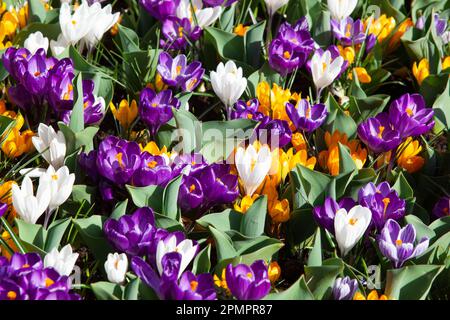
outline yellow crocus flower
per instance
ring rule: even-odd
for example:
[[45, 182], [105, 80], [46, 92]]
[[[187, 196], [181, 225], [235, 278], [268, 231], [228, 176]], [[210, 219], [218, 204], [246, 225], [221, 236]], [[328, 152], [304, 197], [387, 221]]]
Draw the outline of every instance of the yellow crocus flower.
[[254, 202], [259, 196], [259, 195], [255, 193], [251, 196], [249, 195], [245, 195], [241, 200], [239, 204], [236, 202], [234, 205], [235, 212], [236, 211], [242, 213], [246, 213], [248, 209], [252, 206]]
[[353, 78], [353, 71], [355, 71], [357, 75], [358, 79], [360, 83], [369, 83], [372, 81], [371, 77], [368, 73], [366, 69], [362, 67], [356, 67], [354, 68], [353, 68], [352, 72], [349, 72], [348, 77], [348, 79], [352, 80]]
[[442, 62], [442, 69], [444, 70], [450, 67], [450, 56], [448, 56], [444, 58]]
[[368, 294], [367, 299], [362, 293], [358, 292], [354, 295], [353, 301], [354, 300], [389, 300], [387, 296], [383, 294], [379, 296], [376, 290], [373, 290]]
[[340, 45], [337, 46], [340, 54], [349, 64], [350, 65], [354, 62], [356, 54], [354, 48], [350, 46], [346, 47], [344, 47]]
[[33, 148], [32, 139], [30, 139], [34, 136], [34, 132], [30, 130], [25, 130], [24, 132], [20, 132], [16, 127], [13, 127], [4, 141], [2, 146], [2, 150], [7, 157], [14, 158], [18, 157], [25, 153], [28, 153]]
[[241, 37], [243, 37], [245, 35], [249, 28], [248, 26], [244, 26], [243, 24], [239, 24], [234, 28], [233, 33]]
[[367, 18], [364, 23], [365, 29], [369, 27], [368, 33], [375, 35], [380, 43], [384, 41], [390, 34], [396, 26], [396, 20], [392, 17], [387, 18], [386, 14], [383, 14], [376, 20], [372, 17]]
[[138, 109], [137, 104], [135, 100], [132, 100], [132, 101], [130, 105], [128, 101], [124, 99], [119, 103], [119, 107], [117, 109], [115, 106], [111, 101], [110, 106], [112, 112], [114, 116], [120, 124], [125, 130], [127, 130], [136, 118], [138, 114]]
[[412, 18], [407, 18], [400, 24], [397, 30], [393, 36], [391, 38], [389, 42], [388, 48], [389, 52], [397, 48], [399, 44], [401, 38], [404, 34], [410, 27], [414, 26], [414, 24], [411, 19]]
[[423, 80], [429, 76], [429, 61], [425, 58], [420, 61], [418, 65], [417, 66], [417, 62], [414, 62], [412, 69], [413, 74], [417, 81], [420, 86], [423, 81]]
[[268, 271], [269, 281], [270, 279], [271, 283], [274, 283], [280, 278], [281, 274], [281, 269], [279, 265], [276, 261], [272, 261], [269, 265]]
[[413, 173], [419, 171], [423, 166], [425, 162], [424, 158], [418, 155], [422, 150], [422, 148], [417, 140], [414, 140], [410, 137], [408, 137], [407, 140], [400, 145], [397, 150], [402, 152], [397, 159], [397, 164], [401, 167], [405, 169], [409, 173]]

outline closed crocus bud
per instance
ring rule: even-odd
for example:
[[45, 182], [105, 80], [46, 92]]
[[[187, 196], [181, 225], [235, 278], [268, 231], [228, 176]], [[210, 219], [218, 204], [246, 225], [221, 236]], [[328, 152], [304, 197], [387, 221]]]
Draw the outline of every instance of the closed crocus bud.
[[333, 296], [335, 300], [352, 300], [358, 288], [358, 281], [355, 279], [351, 279], [351, 278], [347, 276], [343, 278], [338, 278], [336, 279], [332, 290]]
[[235, 157], [235, 162], [239, 176], [243, 185], [246, 195], [253, 195], [253, 194], [263, 181], [266, 176], [269, 172], [272, 162], [272, 158], [270, 150], [266, 144], [257, 150], [254, 145], [249, 145], [246, 149], [239, 147], [236, 152]]
[[67, 243], [67, 245], [63, 247], [60, 251], [55, 247], [45, 256], [44, 261], [44, 265], [46, 268], [51, 267], [55, 269], [59, 274], [65, 276], [69, 276], [72, 272], [79, 255], [78, 253], [73, 253], [71, 245]]
[[53, 128], [42, 123], [40, 123], [38, 129], [38, 136], [34, 136], [32, 139], [32, 142], [36, 149], [42, 156], [46, 161], [56, 169], [58, 169], [64, 164], [64, 160], [66, 152], [66, 143], [64, 135], [62, 131], [55, 132]]
[[28, 37], [24, 42], [24, 48], [25, 48], [29, 50], [31, 54], [35, 54], [38, 49], [43, 48], [47, 54], [49, 44], [49, 40], [48, 38], [43, 36], [43, 35], [39, 30], [38, 32], [32, 33], [28, 36]]
[[135, 100], [132, 100], [130, 104], [127, 100], [123, 99], [120, 103], [118, 107], [118, 109], [111, 101], [110, 106], [110, 108], [115, 118], [126, 131], [134, 121], [136, 118], [138, 114], [138, 109], [137, 104]]
[[412, 69], [413, 74], [419, 85], [421, 85], [424, 79], [428, 77], [429, 75], [429, 64], [428, 60], [424, 57], [417, 65], [417, 62], [414, 62]]
[[336, 213], [334, 221], [335, 237], [342, 255], [342, 256], [346, 256], [350, 251], [362, 237], [370, 224], [372, 215], [370, 209], [357, 205], [347, 212], [347, 209], [339, 209]]
[[348, 17], [349, 17], [355, 8], [357, 4], [358, 0], [328, 0], [327, 2], [330, 13], [332, 18], [339, 21]]
[[288, 0], [265, 0], [265, 5], [266, 3], [267, 10], [270, 16], [273, 16], [277, 11], [279, 9], [285, 5], [290, 1]]
[[39, 186], [34, 197], [33, 184], [31, 180], [28, 176], [24, 176], [21, 187], [17, 185], [12, 185], [12, 191], [13, 205], [20, 218], [26, 222], [33, 224], [35, 224], [47, 208], [51, 199], [51, 191], [50, 182], [46, 179], [41, 177], [39, 181]]
[[107, 274], [108, 281], [113, 283], [120, 284], [124, 282], [125, 280], [126, 273], [128, 269], [128, 259], [125, 253], [120, 254], [116, 253], [109, 253], [106, 261], [104, 265], [105, 270]]
[[214, 91], [219, 98], [225, 105], [227, 108], [231, 108], [232, 105], [237, 102], [245, 90], [247, 86], [247, 79], [243, 76], [243, 72], [242, 68], [238, 68], [234, 62], [230, 60], [225, 65], [221, 62], [217, 67], [216, 71], [212, 71], [210, 75], [211, 81], [212, 86]]

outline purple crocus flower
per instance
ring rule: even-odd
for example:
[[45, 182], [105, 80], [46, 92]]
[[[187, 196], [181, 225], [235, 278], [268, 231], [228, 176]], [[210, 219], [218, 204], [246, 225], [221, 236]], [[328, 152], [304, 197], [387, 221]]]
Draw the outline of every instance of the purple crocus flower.
[[416, 237], [416, 230], [412, 224], [407, 224], [403, 229], [394, 219], [389, 219], [386, 223], [377, 239], [381, 253], [392, 262], [395, 268], [399, 268], [408, 260], [419, 256], [429, 247], [429, 240], [427, 237], [423, 237], [416, 246], [414, 245]]
[[114, 185], [109, 182], [109, 181], [105, 179], [101, 179], [98, 185], [100, 194], [103, 201], [108, 202], [113, 201], [115, 198], [115, 191]]
[[161, 39], [161, 47], [166, 48], [164, 49], [180, 50], [184, 49], [189, 42], [193, 43], [199, 39], [202, 33], [202, 29], [198, 26], [193, 27], [189, 19], [185, 18], [181, 19], [175, 16], [171, 16], [164, 20], [162, 26], [162, 33], [165, 39]]
[[203, 189], [201, 184], [199, 180], [192, 176], [184, 176], [182, 182], [180, 186], [178, 197], [178, 202], [180, 209], [184, 212], [190, 212], [197, 209], [202, 205], [204, 198]]
[[234, 3], [238, 1], [239, 0], [203, 0], [203, 2], [206, 6], [213, 7], [219, 6], [228, 7], [232, 5]]
[[446, 196], [441, 198], [440, 198], [433, 208], [432, 212], [435, 217], [438, 218], [449, 216], [450, 201], [450, 197]]
[[231, 119], [250, 119], [258, 121], [260, 121], [265, 117], [262, 113], [258, 111], [259, 105], [259, 100], [255, 98], [246, 102], [241, 100], [240, 100], [234, 105], [234, 109], [231, 113]]
[[124, 215], [117, 220], [113, 219], [108, 219], [104, 224], [103, 229], [107, 239], [115, 249], [121, 252], [124, 252], [131, 256], [147, 254], [154, 235], [156, 231], [154, 216], [153, 212], [151, 208], [139, 208], [131, 215]]
[[73, 106], [73, 78], [75, 77], [73, 64], [71, 58], [65, 58], [56, 63], [51, 72], [49, 76], [48, 85], [48, 99], [49, 103], [55, 111], [59, 112], [67, 110], [71, 110]]
[[358, 18], [355, 22], [351, 17], [347, 17], [347, 18], [340, 21], [331, 20], [331, 24], [334, 37], [341, 42], [341, 44], [345, 46], [349, 46], [363, 43], [366, 37], [364, 30], [363, 23]]
[[315, 130], [322, 125], [326, 118], [328, 114], [326, 106], [323, 104], [316, 104], [312, 106], [307, 99], [301, 99], [296, 106], [290, 103], [286, 103], [286, 111], [289, 117], [294, 124], [297, 130], [303, 130], [307, 132], [311, 132]]
[[8, 209], [8, 205], [6, 203], [0, 202], [0, 217], [1, 217], [6, 213]]
[[2, 57], [2, 61], [3, 65], [10, 75], [18, 82], [22, 79], [25, 72], [26, 65], [29, 58], [30, 58], [31, 54], [26, 48], [21, 48], [9, 47], [5, 52]]
[[53, 67], [57, 61], [55, 58], [47, 58], [44, 49], [39, 49], [35, 54], [30, 57], [26, 64], [24, 73], [21, 82], [25, 87], [31, 94], [43, 96], [46, 92], [47, 86], [47, 81], [49, 72]]
[[195, 61], [190, 64], [187, 64], [187, 59], [185, 55], [181, 54], [172, 59], [172, 58], [167, 52], [162, 52], [159, 57], [159, 63], [157, 67], [157, 70], [166, 84], [172, 86], [179, 88], [181, 87], [184, 91], [193, 91], [200, 83], [205, 72], [200, 62]]
[[227, 164], [215, 163], [204, 168], [198, 176], [203, 188], [203, 192], [205, 199], [204, 207], [208, 208], [221, 204], [228, 204], [233, 202], [239, 196], [238, 183], [238, 177], [231, 173], [231, 166]]
[[164, 90], [158, 93], [150, 88], [146, 88], [142, 90], [140, 97], [139, 113], [141, 118], [144, 122], [149, 128], [152, 135], [154, 136], [162, 125], [168, 122], [173, 116], [172, 107], [177, 109], [180, 107], [180, 103], [178, 99], [172, 97], [172, 90]]
[[333, 296], [335, 300], [352, 300], [358, 288], [358, 281], [355, 279], [351, 279], [351, 278], [347, 276], [343, 278], [340, 278], [340, 277], [335, 280], [334, 285], [332, 291]]
[[390, 124], [388, 114], [384, 112], [377, 114], [376, 117], [368, 119], [360, 124], [357, 129], [358, 135], [363, 142], [372, 150], [377, 153], [389, 151], [394, 149], [398, 147], [401, 142], [401, 138], [398, 131], [394, 129]]
[[325, 201], [324, 201], [323, 205], [316, 206], [313, 210], [313, 215], [318, 225], [324, 228], [330, 232], [330, 233], [334, 234], [334, 221], [335, 215], [338, 210], [342, 208], [346, 209], [348, 211], [356, 205], [356, 202], [351, 198], [346, 197], [341, 199], [339, 202], [330, 197], [326, 197]]
[[434, 112], [431, 108], [426, 108], [424, 98], [419, 94], [405, 94], [391, 103], [389, 111], [389, 118], [390, 122], [394, 128], [399, 131], [401, 137], [404, 138], [411, 136], [417, 136], [429, 132], [434, 126], [434, 122], [433, 118]]
[[423, 30], [425, 26], [425, 16], [420, 16], [417, 20], [415, 25], [415, 29], [416, 28], [420, 30]]
[[8, 96], [10, 100], [13, 104], [18, 106], [18, 107], [28, 113], [37, 102], [34, 96], [30, 94], [29, 93], [27, 89], [23, 86], [23, 85], [19, 84], [15, 86], [11, 86], [8, 90]]
[[181, 154], [176, 156], [172, 163], [172, 176], [175, 177], [182, 173], [186, 175], [193, 175], [197, 172], [199, 172], [208, 165], [205, 159], [202, 154], [198, 153], [192, 153], [190, 154]]
[[172, 170], [168, 163], [168, 159], [162, 156], [153, 156], [147, 152], [141, 153], [141, 167], [135, 171], [132, 180], [132, 185], [142, 187], [152, 185], [165, 186], [169, 182], [172, 177]]
[[58, 298], [61, 300], [80, 300], [79, 296], [70, 292], [71, 286], [71, 281], [69, 277], [60, 275], [57, 271], [52, 268], [44, 268], [42, 261], [39, 255], [35, 253], [22, 254], [16, 253], [12, 256], [10, 261], [4, 258], [0, 258], [0, 300], [48, 300]]
[[315, 47], [315, 43], [310, 34], [309, 29], [308, 23], [305, 17], [301, 17], [293, 26], [289, 23], [285, 22], [281, 25], [278, 31], [276, 38], [284, 42], [287, 42], [291, 44], [295, 50], [301, 52], [307, 57], [313, 52]]
[[447, 19], [441, 19], [438, 13], [434, 13], [434, 21], [437, 35], [440, 36], [442, 36], [445, 32], [447, 29]]
[[375, 227], [379, 230], [384, 226], [385, 222], [389, 219], [399, 220], [405, 215], [406, 205], [406, 201], [398, 197], [398, 193], [390, 187], [388, 182], [384, 181], [377, 186], [371, 182], [359, 190], [358, 197], [360, 205], [367, 207], [372, 211], [372, 221]]
[[269, 117], [264, 117], [256, 128], [252, 137], [250, 140], [252, 141], [256, 139], [262, 142], [265, 142], [270, 145], [272, 149], [279, 147], [280, 148], [285, 146], [291, 142], [292, 132], [287, 121], [278, 119], [272, 119]]
[[269, 63], [272, 69], [276, 70], [278, 72], [284, 77], [298, 68], [306, 62], [307, 56], [304, 52], [297, 51], [293, 45], [289, 42], [286, 42], [278, 39], [274, 39], [271, 43], [269, 47]]
[[368, 53], [372, 50], [376, 43], [377, 39], [377, 38], [374, 34], [370, 34], [366, 37], [365, 42], [365, 52]]
[[243, 264], [239, 264], [236, 266], [229, 264], [226, 268], [225, 276], [228, 288], [233, 296], [240, 300], [258, 300], [264, 298], [269, 293], [271, 286], [268, 276], [268, 269], [263, 260], [257, 260], [250, 266]]
[[114, 136], [109, 136], [102, 141], [99, 146], [97, 159], [96, 161], [98, 170], [101, 175], [114, 183], [121, 184], [128, 183], [136, 170], [140, 168], [141, 164], [141, 160], [140, 156], [141, 152], [139, 145], [135, 142], [131, 142], [120, 139]]
[[155, 18], [159, 20], [163, 20], [170, 16], [175, 15], [177, 8], [181, 0], [140, 0], [139, 2], [147, 12]]

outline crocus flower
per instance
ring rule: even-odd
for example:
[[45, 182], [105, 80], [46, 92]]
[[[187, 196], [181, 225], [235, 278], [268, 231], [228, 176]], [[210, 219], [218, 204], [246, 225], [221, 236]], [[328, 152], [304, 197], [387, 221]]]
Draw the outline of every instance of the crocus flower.
[[419, 64], [418, 65], [416, 61], [415, 63], [414, 61], [412, 69], [413, 74], [416, 79], [419, 86], [421, 85], [424, 79], [428, 77], [430, 73], [429, 68], [429, 63], [428, 59], [424, 58], [419, 62]]
[[136, 118], [138, 114], [138, 109], [137, 104], [135, 100], [132, 100], [130, 104], [127, 100], [123, 99], [119, 104], [119, 105], [116, 109], [116, 107], [111, 101], [110, 106], [110, 108], [115, 118], [126, 131], [129, 128]]
[[172, 177], [172, 170], [168, 162], [168, 158], [161, 156], [153, 156], [147, 152], [141, 153], [141, 166], [137, 169], [133, 175], [132, 179], [133, 185], [138, 186], [145, 186], [154, 185], [165, 186], [169, 182]]
[[335, 215], [338, 210], [342, 208], [348, 211], [356, 205], [356, 202], [351, 198], [343, 198], [338, 202], [331, 197], [327, 197], [322, 205], [314, 207], [313, 211], [313, 215], [317, 223], [322, 227], [326, 229], [330, 232], [334, 234], [334, 223]]
[[119, 284], [123, 283], [125, 280], [126, 273], [128, 269], [128, 259], [125, 253], [119, 254], [117, 252], [113, 254], [109, 253], [106, 261], [104, 265], [105, 270], [107, 275], [108, 281]]
[[438, 218], [449, 216], [450, 198], [450, 197], [443, 197], [439, 199], [439, 200], [435, 205], [432, 212], [435, 217]]
[[269, 148], [267, 145], [261, 146], [258, 151], [254, 145], [250, 145], [246, 148], [238, 147], [235, 156], [235, 162], [237, 170], [245, 191], [245, 195], [252, 195], [264, 180], [271, 167], [272, 161], [271, 153]]
[[258, 121], [262, 121], [261, 120], [266, 117], [260, 112], [258, 110], [260, 104], [258, 99], [254, 98], [246, 102], [240, 100], [234, 105], [234, 109], [231, 113], [231, 119], [250, 119]]
[[256, 128], [252, 137], [251, 140], [256, 140], [269, 144], [272, 149], [286, 146], [291, 140], [292, 132], [287, 121], [278, 119], [272, 119], [269, 117], [264, 117]]
[[186, 56], [182, 54], [177, 56], [173, 60], [168, 53], [162, 52], [159, 57], [159, 62], [157, 69], [163, 80], [167, 84], [174, 87], [181, 88], [185, 91], [193, 91], [200, 83], [205, 72], [200, 62], [195, 61], [188, 65]]
[[190, 212], [194, 210], [196, 211], [202, 204], [204, 200], [203, 188], [199, 180], [192, 176], [184, 176], [182, 182], [180, 186], [178, 198], [178, 203], [180, 207], [183, 212]]
[[375, 118], [370, 118], [363, 122], [359, 125], [357, 130], [359, 138], [372, 150], [377, 153], [389, 151], [395, 149], [401, 142], [401, 138], [398, 131], [392, 127], [389, 121], [388, 113], [381, 112]]
[[343, 278], [337, 278], [334, 283], [332, 291], [333, 296], [335, 300], [352, 300], [358, 288], [358, 281], [355, 279], [351, 279], [351, 278], [347, 276]]
[[114, 136], [109, 136], [100, 143], [97, 156], [97, 167], [100, 174], [114, 183], [121, 184], [128, 183], [136, 170], [140, 168], [141, 162], [140, 154], [141, 154], [139, 145], [135, 142], [131, 142], [120, 139]]
[[217, 20], [222, 12], [222, 8], [220, 5], [213, 7], [209, 7], [203, 8], [203, 0], [181, 0], [176, 10], [176, 16], [181, 19], [190, 19], [192, 27], [198, 26], [202, 29], [211, 25]]
[[37, 32], [31, 33], [24, 42], [24, 48], [25, 48], [29, 50], [31, 54], [35, 54], [36, 53], [38, 49], [44, 49], [44, 50], [46, 54], [49, 46], [49, 40], [48, 38], [43, 36], [42, 32], [38, 31]]
[[328, 8], [331, 14], [332, 18], [339, 21], [349, 17], [354, 10], [356, 6], [358, 1], [356, 0], [327, 0]]
[[75, 76], [74, 66], [72, 60], [68, 58], [64, 58], [57, 62], [51, 71], [49, 76], [48, 83], [48, 94], [47, 98], [49, 103], [56, 112], [60, 112], [72, 110], [73, 106], [73, 90], [74, 90], [72, 82]]
[[287, 42], [291, 44], [295, 50], [301, 52], [307, 57], [312, 53], [315, 47], [315, 41], [313, 40], [309, 31], [309, 26], [306, 18], [302, 16], [296, 23], [292, 25], [287, 22], [282, 23], [278, 30], [276, 38], [284, 42]]
[[305, 62], [307, 58], [307, 54], [296, 49], [290, 42], [286, 42], [279, 39], [274, 39], [271, 43], [269, 47], [269, 63], [272, 68], [278, 72], [285, 78], [288, 74], [292, 72], [297, 68], [301, 67]]
[[58, 61], [54, 58], [47, 58], [43, 48], [37, 50], [35, 54], [31, 55], [27, 63], [22, 66], [24, 68], [22, 76], [20, 80], [21, 84], [27, 89], [30, 94], [34, 95], [43, 99], [44, 94], [47, 92], [47, 81], [50, 71], [56, 63]]
[[334, 221], [335, 237], [339, 247], [342, 256], [346, 256], [350, 251], [362, 237], [367, 229], [371, 221], [372, 215], [371, 211], [368, 208], [357, 205], [348, 211], [343, 208], [339, 209], [336, 213]]
[[172, 97], [172, 90], [165, 90], [157, 93], [153, 90], [149, 88], [145, 88], [141, 93], [140, 97], [139, 112], [141, 118], [144, 122], [150, 129], [153, 136], [156, 134], [160, 126], [168, 122], [173, 116], [172, 107], [177, 109], [180, 107], [180, 103], [178, 99]]
[[55, 269], [60, 275], [69, 276], [72, 272], [79, 255], [78, 253], [73, 253], [71, 245], [67, 243], [67, 245], [63, 247], [60, 252], [55, 246], [45, 257], [44, 260], [44, 266], [47, 268], [51, 267]]
[[304, 99], [300, 99], [295, 107], [292, 103], [286, 103], [286, 111], [289, 117], [294, 124], [297, 130], [303, 130], [307, 132], [311, 132], [315, 130], [322, 125], [326, 118], [328, 113], [325, 104], [316, 104], [311, 106], [308, 100]]
[[389, 219], [386, 223], [377, 239], [381, 253], [393, 263], [395, 268], [399, 268], [408, 260], [419, 256], [428, 248], [429, 240], [427, 237], [423, 237], [416, 246], [414, 245], [416, 237], [416, 230], [412, 224], [407, 224], [403, 229], [395, 220]]
[[222, 6], [227, 7], [231, 6], [234, 3], [238, 1], [239, 0], [203, 0], [204, 4], [211, 7], [214, 7], [222, 5]]
[[24, 176], [21, 187], [15, 184], [12, 185], [12, 198], [14, 207], [20, 218], [26, 222], [32, 224], [36, 224], [37, 221], [47, 208], [51, 200], [51, 192], [50, 181], [45, 177], [41, 177], [39, 180], [39, 184], [35, 197], [33, 189], [33, 184], [31, 180], [28, 176]]
[[176, 282], [172, 282], [173, 284], [171, 298], [175, 300], [216, 300], [216, 293], [214, 287], [214, 283], [212, 275], [208, 273], [201, 274], [197, 276], [190, 272], [191, 271], [187, 271], [182, 274], [178, 284]]
[[75, 173], [70, 173], [68, 167], [64, 166], [56, 170], [50, 165], [45, 173], [42, 177], [50, 182], [50, 196], [51, 194], [50, 202], [48, 208], [50, 212], [56, 209], [68, 199], [72, 192], [73, 187], [75, 179]]
[[149, 14], [159, 20], [163, 20], [167, 17], [175, 15], [176, 10], [181, 0], [140, 0], [139, 2]]
[[131, 215], [124, 215], [117, 220], [110, 218], [104, 224], [103, 229], [106, 237], [113, 247], [120, 252], [124, 252], [130, 255], [143, 255], [148, 253], [156, 230], [154, 216], [153, 212], [151, 208], [139, 208]]
[[264, 298], [269, 293], [271, 286], [268, 276], [268, 268], [263, 260], [257, 260], [252, 265], [240, 264], [234, 266], [230, 263], [226, 268], [226, 282], [231, 294], [239, 300], [258, 300]]
[[398, 193], [390, 187], [388, 182], [385, 181], [376, 186], [372, 183], [368, 183], [365, 187], [361, 188], [358, 194], [358, 200], [361, 205], [369, 208], [372, 213], [372, 222], [377, 229], [381, 229], [384, 225], [387, 219], [399, 220], [404, 216], [406, 208], [405, 200], [399, 198]]
[[289, 0], [264, 0], [266, 5], [269, 16], [272, 17], [278, 10], [289, 2]]
[[345, 65], [345, 61], [340, 55], [335, 58], [332, 58], [332, 54], [330, 50], [323, 51], [317, 50], [312, 57], [310, 66], [314, 84], [315, 84], [317, 91], [320, 92], [324, 88], [332, 84], [335, 79], [341, 74], [343, 66]]
[[401, 137], [405, 138], [409, 136], [416, 136], [429, 132], [434, 126], [434, 122], [433, 118], [434, 112], [431, 108], [426, 108], [424, 98], [419, 94], [404, 94], [399, 98], [392, 102], [389, 109], [389, 119], [393, 127], [400, 132]]
[[350, 17], [345, 18], [339, 21], [331, 20], [331, 24], [333, 32], [334, 37], [339, 40], [342, 45], [346, 46], [350, 46], [359, 44], [363, 43], [366, 37], [365, 35], [363, 23], [359, 19], [355, 21]]
[[63, 36], [67, 43], [75, 45], [77, 43], [89, 32], [93, 22], [95, 22], [90, 19], [92, 18], [89, 11], [89, 7], [87, 3], [83, 2], [72, 14], [70, 6], [68, 3], [62, 3], [61, 6], [59, 16], [59, 22], [61, 29], [62, 36]]
[[243, 71], [241, 67], [238, 68], [233, 61], [229, 60], [225, 65], [222, 62], [218, 64], [216, 71], [212, 71], [210, 75], [211, 81], [212, 86], [215, 93], [228, 109], [235, 103], [236, 103], [241, 96], [245, 90], [247, 86], [247, 79], [243, 75]]
[[181, 50], [185, 48], [188, 43], [193, 43], [199, 39], [202, 33], [202, 29], [198, 26], [193, 26], [188, 18], [181, 19], [175, 16], [170, 16], [163, 21], [162, 28], [162, 33], [165, 39], [161, 39], [161, 46], [166, 49]]
[[166, 254], [170, 253], [175, 252], [181, 255], [181, 259], [179, 263], [179, 269], [175, 279], [179, 279], [183, 272], [194, 258], [198, 251], [199, 245], [194, 241], [189, 239], [185, 239], [184, 234], [180, 233], [172, 233], [162, 240], [158, 242], [157, 246], [156, 255], [156, 263], [157, 269], [160, 275], [161, 275], [165, 272], [165, 268], [163, 266], [163, 258]]
[[44, 123], [40, 123], [38, 129], [38, 135], [33, 137], [32, 138], [32, 142], [37, 151], [38, 151], [47, 162], [55, 168], [58, 169], [64, 165], [64, 160], [66, 152], [66, 143], [64, 135], [62, 131], [57, 132], [50, 126], [45, 125]]

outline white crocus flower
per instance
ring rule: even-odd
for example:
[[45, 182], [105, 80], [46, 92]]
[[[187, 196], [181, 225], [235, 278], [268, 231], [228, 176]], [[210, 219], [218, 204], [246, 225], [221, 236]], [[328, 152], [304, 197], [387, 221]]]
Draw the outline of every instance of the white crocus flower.
[[39, 185], [35, 196], [34, 197], [33, 184], [29, 176], [25, 176], [20, 187], [14, 184], [12, 186], [12, 197], [13, 205], [20, 218], [26, 222], [32, 224], [36, 224], [37, 221], [46, 210], [50, 202], [51, 197], [50, 186], [50, 181], [42, 176], [39, 180]]
[[63, 36], [68, 43], [74, 45], [80, 41], [84, 37], [88, 34], [92, 27], [96, 17], [91, 15], [88, 4], [84, 0], [81, 5], [75, 10], [73, 14], [71, 12], [70, 4], [64, 3], [61, 5], [59, 19], [61, 30]]
[[289, 0], [265, 0], [265, 2], [269, 15], [269, 16], [273, 16], [278, 10], [289, 2]]
[[225, 65], [221, 62], [217, 67], [216, 71], [212, 71], [210, 75], [211, 83], [214, 91], [227, 108], [230, 108], [233, 104], [237, 102], [245, 90], [247, 86], [247, 79], [243, 77], [243, 73], [242, 68], [238, 68], [234, 62], [230, 60]]
[[239, 176], [242, 182], [246, 195], [253, 195], [253, 194], [263, 181], [266, 176], [269, 172], [272, 162], [272, 158], [270, 150], [267, 145], [261, 146], [258, 152], [253, 145], [249, 145], [245, 150], [243, 147], [238, 147], [235, 156], [235, 162]]
[[186, 239], [177, 244], [177, 239], [176, 235], [169, 235], [166, 239], [159, 241], [158, 246], [157, 244], [156, 259], [157, 268], [161, 276], [163, 272], [162, 259], [166, 253], [177, 252], [181, 255], [181, 260], [179, 272], [178, 277], [180, 277], [183, 272], [187, 267], [194, 257], [197, 252], [198, 247], [191, 239]]
[[52, 53], [54, 56], [58, 56], [62, 54], [67, 48], [70, 44], [66, 39], [63, 34], [60, 34], [57, 39], [55, 42], [55, 40], [51, 40], [50, 42], [50, 46]]
[[90, 27], [89, 32], [85, 35], [83, 39], [86, 43], [87, 47], [91, 50], [101, 39], [105, 33], [115, 25], [119, 19], [120, 13], [112, 14], [112, 8], [110, 4], [102, 8], [100, 3], [97, 2], [88, 7], [90, 17], [96, 17], [90, 23]]
[[314, 54], [311, 60], [311, 71], [314, 83], [318, 92], [320, 92], [324, 88], [330, 85], [337, 77], [341, 71], [342, 65], [344, 64], [344, 60], [342, 56], [338, 56], [333, 60], [330, 52], [328, 50], [322, 53], [318, 51]]
[[355, 8], [357, 4], [358, 0], [329, 0], [327, 1], [328, 5], [328, 8], [331, 14], [332, 18], [339, 21], [349, 17]]
[[[222, 12], [222, 6], [203, 8], [203, 0], [181, 0], [177, 8], [176, 13], [177, 17], [181, 19], [188, 18], [191, 22], [192, 26], [198, 25], [202, 29], [211, 25], [217, 20]], [[193, 17], [195, 13], [195, 18]]]
[[55, 269], [60, 275], [65, 276], [69, 276], [72, 272], [79, 255], [78, 253], [73, 253], [71, 245], [67, 243], [67, 245], [63, 247], [60, 251], [56, 248], [54, 248], [45, 256], [44, 261], [44, 265], [46, 268], [51, 267]]
[[43, 34], [39, 31], [30, 34], [24, 42], [24, 47], [29, 50], [32, 54], [36, 53], [37, 50], [43, 48], [47, 54], [49, 44], [49, 40], [48, 38], [43, 36]]
[[348, 212], [342, 208], [337, 211], [334, 219], [335, 237], [342, 255], [343, 256], [347, 255], [348, 253], [362, 237], [370, 224], [372, 215], [371, 210], [360, 205], [357, 205]]
[[117, 252], [113, 254], [111, 253], [108, 254], [107, 260], [104, 265], [105, 270], [107, 274], [108, 281], [113, 283], [120, 284], [124, 282], [125, 280], [126, 273], [128, 269], [128, 259], [125, 253], [119, 254]]
[[67, 200], [72, 192], [73, 187], [75, 179], [75, 174], [71, 174], [67, 166], [63, 166], [56, 171], [50, 164], [45, 174], [42, 177], [46, 176], [50, 182], [50, 187], [51, 199], [49, 205], [49, 212], [53, 211]]
[[32, 137], [32, 142], [38, 152], [42, 154], [43, 158], [51, 165], [55, 168], [58, 169], [64, 165], [64, 160], [66, 153], [66, 143], [64, 135], [62, 131], [57, 132], [50, 126], [41, 123], [38, 128], [38, 136]]

